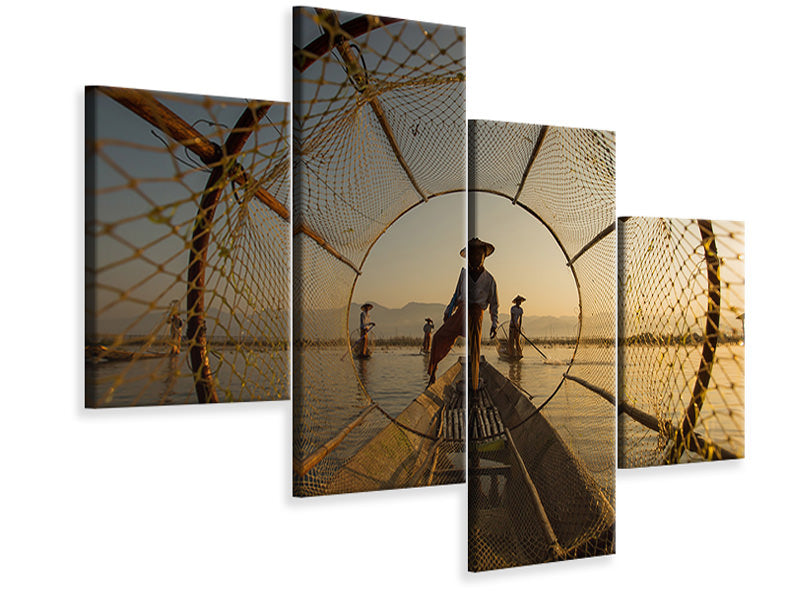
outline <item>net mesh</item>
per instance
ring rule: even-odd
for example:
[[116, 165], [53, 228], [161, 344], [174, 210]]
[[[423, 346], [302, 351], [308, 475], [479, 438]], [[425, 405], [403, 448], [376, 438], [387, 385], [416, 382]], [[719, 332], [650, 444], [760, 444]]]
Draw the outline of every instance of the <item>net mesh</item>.
[[288, 104], [116, 88], [86, 88], [86, 406], [97, 407], [225, 401], [274, 400], [288, 397], [289, 131]]
[[351, 354], [348, 317], [352, 291], [373, 243], [407, 210], [465, 187], [465, 41], [464, 28], [309, 8], [296, 8], [294, 15], [293, 141], [294, 145], [294, 335], [293, 358], [294, 456], [294, 494], [302, 496], [463, 481], [465, 474], [454, 467], [460, 443], [445, 439], [441, 431], [448, 407], [457, 403], [454, 387], [439, 386], [435, 397], [408, 398], [409, 408], [394, 418], [372, 399], [358, 378]]
[[[510, 381], [484, 360], [480, 366], [481, 386], [470, 402], [469, 417], [470, 434], [468, 482], [469, 538], [469, 569], [478, 571], [614, 552], [615, 437], [615, 314], [616, 278], [615, 191], [615, 136], [610, 132], [487, 121], [469, 121], [469, 191], [485, 193], [493, 202], [512, 203], [520, 208], [520, 219], [527, 215], [542, 222], [558, 244], [573, 275], [579, 298], [578, 334], [562, 377], [553, 386], [542, 382], [527, 390]], [[520, 257], [520, 267], [537, 257]], [[479, 223], [482, 215], [478, 209], [474, 218]]]
[[619, 388], [620, 392], [619, 443], [619, 465], [623, 468], [739, 457], [744, 456], [744, 226], [743, 222], [690, 220], [637, 217], [619, 220]]

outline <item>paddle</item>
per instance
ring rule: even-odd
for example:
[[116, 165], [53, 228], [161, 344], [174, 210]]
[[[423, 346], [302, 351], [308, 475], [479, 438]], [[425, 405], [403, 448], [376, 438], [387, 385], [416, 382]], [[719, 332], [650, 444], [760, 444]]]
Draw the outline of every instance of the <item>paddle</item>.
[[525, 340], [528, 341], [529, 344], [534, 347], [545, 360], [547, 360], [547, 358], [545, 354], [526, 336], [520, 331], [520, 333]]

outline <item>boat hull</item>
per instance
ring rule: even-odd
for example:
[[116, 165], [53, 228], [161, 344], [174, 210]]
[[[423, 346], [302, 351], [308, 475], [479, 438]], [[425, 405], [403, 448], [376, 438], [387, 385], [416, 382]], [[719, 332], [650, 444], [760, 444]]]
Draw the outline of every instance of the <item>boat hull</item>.
[[[458, 382], [463, 376], [460, 361], [446, 371], [437, 381], [421, 393], [402, 413], [347, 460], [328, 485], [327, 493], [335, 494], [419, 486], [430, 482], [431, 478], [426, 476], [431, 467], [436, 450], [441, 443], [444, 409], [453, 395], [457, 392]], [[465, 480], [462, 467], [461, 482]]]
[[487, 393], [505, 428], [501, 435], [471, 441], [469, 483], [470, 541], [470, 569], [475, 571], [613, 553], [615, 510], [586, 467], [547, 420], [518, 388], [484, 360], [481, 365], [481, 375]]

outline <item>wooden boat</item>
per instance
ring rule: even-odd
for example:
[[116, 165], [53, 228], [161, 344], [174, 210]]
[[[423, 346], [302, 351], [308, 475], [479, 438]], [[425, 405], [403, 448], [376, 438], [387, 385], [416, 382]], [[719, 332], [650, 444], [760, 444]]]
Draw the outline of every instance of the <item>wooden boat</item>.
[[354, 340], [351, 332], [351, 341], [350, 341], [352, 357], [356, 359], [362, 360], [370, 358], [372, 354], [372, 350], [368, 347], [366, 353], [362, 353], [362, 343], [359, 335], [358, 334]]
[[[511, 362], [520, 360], [523, 356], [522, 351], [518, 354], [509, 352], [508, 338], [509, 334], [508, 328], [509, 322], [505, 321], [499, 325], [497, 335], [494, 340], [495, 345], [499, 358], [502, 360]], [[526, 341], [524, 339], [520, 339], [521, 349], [526, 345]]]
[[509, 353], [508, 348], [508, 340], [504, 338], [500, 338], [499, 335], [495, 340], [495, 345], [500, 359], [506, 361], [517, 361], [523, 358], [523, 354], [513, 354]]
[[470, 406], [469, 514], [470, 518], [469, 553], [470, 569], [474, 571], [613, 553], [615, 510], [582, 461], [572, 451], [544, 416], [520, 390], [483, 359], [480, 366], [482, 384]]
[[[463, 366], [459, 360], [432, 385], [426, 389], [398, 416], [347, 460], [327, 486], [327, 492], [332, 494], [420, 486], [445, 480], [449, 482], [464, 481], [464, 454], [463, 417], [464, 401]], [[446, 448], [447, 441], [455, 442], [456, 451], [451, 444]], [[462, 415], [459, 428], [458, 413]]]
[[90, 344], [85, 347], [85, 360], [92, 363], [126, 361], [145, 359], [162, 358], [171, 354], [166, 352], [135, 352], [117, 349], [112, 349], [100, 344]]

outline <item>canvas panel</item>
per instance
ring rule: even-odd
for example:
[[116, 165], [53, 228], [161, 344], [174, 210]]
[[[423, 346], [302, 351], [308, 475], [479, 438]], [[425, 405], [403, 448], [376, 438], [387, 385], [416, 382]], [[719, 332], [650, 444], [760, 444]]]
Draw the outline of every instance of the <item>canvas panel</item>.
[[425, 318], [440, 322], [458, 276], [465, 228], [466, 146], [465, 93], [465, 33], [462, 27], [302, 7], [294, 11], [293, 130], [294, 149], [293, 324], [294, 495], [305, 496], [418, 486], [464, 481], [464, 443], [452, 429], [465, 403], [457, 386], [463, 344], [450, 354], [437, 384], [428, 388], [427, 355], [423, 348]]
[[[480, 571], [613, 553], [615, 524], [615, 314], [616, 280], [615, 181], [615, 136], [613, 132], [527, 124], [469, 120], [469, 221], [471, 246], [484, 249], [485, 258], [471, 258], [468, 301], [484, 311], [470, 326], [468, 513], [469, 570]], [[481, 294], [481, 268], [493, 277], [495, 294]]]
[[619, 218], [619, 467], [626, 468], [738, 458], [744, 457], [744, 328], [745, 306], [744, 273], [744, 223], [735, 221], [644, 217]]
[[89, 87], [86, 91], [86, 407], [96, 407], [276, 400], [288, 398], [289, 264], [289, 119], [287, 103], [106, 87]]

